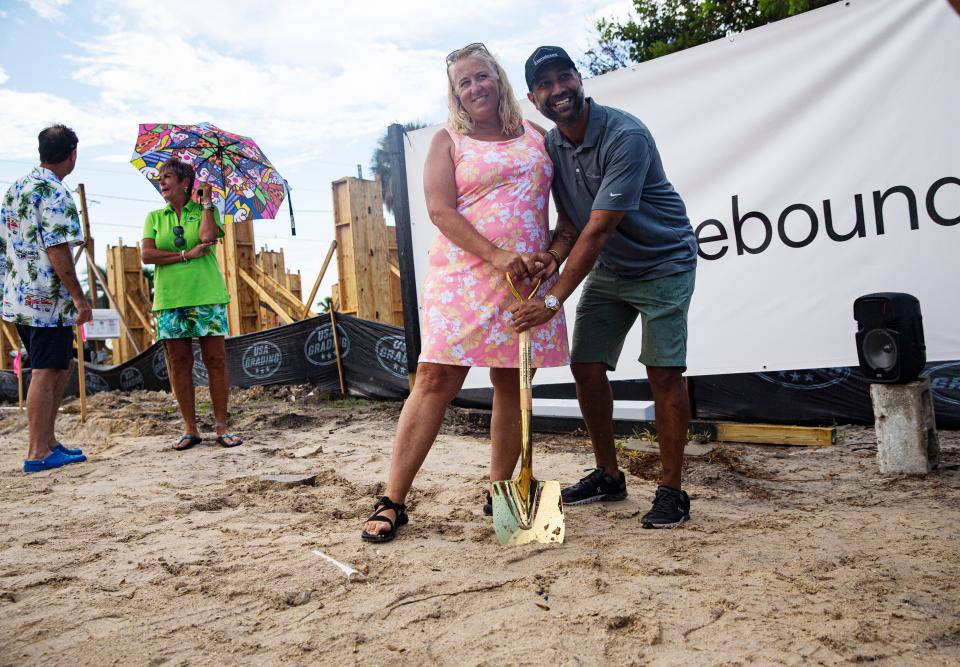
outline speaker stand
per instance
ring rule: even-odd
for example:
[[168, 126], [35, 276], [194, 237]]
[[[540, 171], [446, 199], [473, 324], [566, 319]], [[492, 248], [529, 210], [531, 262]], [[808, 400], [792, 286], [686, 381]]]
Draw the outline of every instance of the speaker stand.
[[939, 465], [939, 442], [937, 433], [929, 378], [923, 378], [917, 381], [905, 384], [870, 384], [870, 392], [874, 411], [878, 461], [881, 474], [900, 474], [925, 475]]

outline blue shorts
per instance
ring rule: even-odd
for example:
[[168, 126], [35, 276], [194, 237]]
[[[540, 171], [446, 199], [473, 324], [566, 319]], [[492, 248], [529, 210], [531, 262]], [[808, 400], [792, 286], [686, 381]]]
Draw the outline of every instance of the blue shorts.
[[16, 328], [27, 352], [28, 358], [28, 364], [31, 369], [54, 369], [65, 370], [69, 368], [73, 357], [74, 330], [72, 326], [35, 327], [17, 324]]

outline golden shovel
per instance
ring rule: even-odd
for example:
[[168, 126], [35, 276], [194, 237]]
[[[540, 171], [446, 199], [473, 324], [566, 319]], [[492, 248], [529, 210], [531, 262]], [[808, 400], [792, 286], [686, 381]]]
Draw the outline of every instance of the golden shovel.
[[[565, 530], [560, 485], [558, 481], [540, 481], [533, 478], [532, 465], [531, 420], [532, 412], [532, 378], [530, 330], [519, 333], [521, 428], [521, 457], [519, 474], [514, 480], [496, 481], [491, 484], [494, 529], [500, 544], [551, 543], [563, 543]], [[518, 301], [524, 301], [507, 273], [506, 277], [511, 292]], [[526, 300], [532, 298], [539, 286], [538, 280]]]

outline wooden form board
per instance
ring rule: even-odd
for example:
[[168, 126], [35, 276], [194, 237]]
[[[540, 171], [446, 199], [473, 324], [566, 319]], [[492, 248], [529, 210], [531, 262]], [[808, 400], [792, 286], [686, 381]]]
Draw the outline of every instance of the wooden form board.
[[14, 324], [0, 319], [0, 369], [13, 370], [13, 356], [20, 347], [21, 343]]
[[391, 323], [399, 326], [403, 326], [403, 307], [398, 254], [397, 231], [395, 226], [386, 226], [390, 263], [390, 288], [391, 302], [393, 313]]
[[[284, 312], [295, 320], [301, 319], [303, 304], [301, 298], [301, 277], [299, 272], [293, 273], [286, 270], [284, 250], [274, 251], [262, 249], [256, 254], [256, 263], [257, 271], [255, 277], [258, 283], [271, 297], [275, 301], [283, 306]], [[261, 297], [260, 320], [260, 330], [277, 326], [282, 323], [282, 319]]]
[[303, 295], [302, 294], [302, 277], [299, 269], [296, 273], [289, 271], [285, 271], [285, 286], [296, 298], [302, 302]]
[[[139, 246], [111, 246], [107, 245], [107, 287], [115, 299], [117, 308], [122, 318], [126, 321], [137, 347], [142, 350], [153, 344], [155, 331], [151, 317], [152, 302], [149, 296], [149, 286], [143, 273]], [[127, 336], [122, 336], [113, 343], [113, 363], [118, 364], [130, 359], [138, 353]]]
[[228, 308], [228, 326], [230, 335], [238, 335], [258, 331], [260, 326], [259, 315], [260, 304], [257, 292], [240, 275], [237, 269], [242, 269], [250, 276], [255, 274], [255, 257], [253, 221], [242, 221], [224, 225], [225, 235], [217, 246], [217, 257], [230, 297]]
[[[268, 276], [276, 280], [281, 274], [285, 274], [285, 259], [282, 251], [273, 251], [262, 249], [256, 254], [256, 265]], [[259, 315], [260, 330], [277, 326], [281, 323], [278, 315], [261, 300]], [[260, 278], [258, 273], [258, 282], [262, 287], [267, 288], [266, 281]]]
[[733, 442], [759, 444], [802, 446], [829, 446], [836, 443], [836, 427], [817, 427], [789, 426], [765, 424], [753, 424], [726, 422], [716, 422], [716, 440], [724, 442]]
[[335, 181], [332, 185], [337, 253], [339, 311], [369, 320], [396, 324], [390, 286], [390, 256], [387, 231], [383, 213], [379, 182], [349, 177]]

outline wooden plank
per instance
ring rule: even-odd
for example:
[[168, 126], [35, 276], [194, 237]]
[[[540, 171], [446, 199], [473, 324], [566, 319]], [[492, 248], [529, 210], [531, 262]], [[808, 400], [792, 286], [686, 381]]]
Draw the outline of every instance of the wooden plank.
[[[272, 251], [262, 247], [256, 255], [254, 267], [255, 271], [254, 276], [260, 285], [266, 289], [273, 297], [287, 306], [288, 312], [299, 313], [303, 305], [298, 296], [292, 296], [292, 306], [291, 300], [286, 293], [286, 279], [285, 258], [283, 250]], [[260, 330], [278, 326], [280, 322], [276, 314], [266, 304], [261, 303], [259, 308]]]
[[389, 260], [391, 275], [389, 280], [390, 286], [390, 293], [392, 308], [392, 316], [390, 323], [396, 326], [403, 327], [403, 303], [401, 275], [399, 267], [399, 257], [397, 241], [397, 228], [394, 226], [386, 226], [387, 238], [389, 253]]
[[[244, 270], [248, 275], [253, 276], [256, 259], [255, 254], [253, 220], [236, 222], [232, 225], [235, 229], [236, 259], [238, 269]], [[240, 316], [242, 333], [251, 333], [259, 330], [259, 301], [258, 292], [254, 290], [247, 284], [240, 284], [238, 290], [240, 302]]]
[[302, 280], [301, 273], [299, 270], [295, 273], [291, 271], [285, 271], [285, 279], [284, 283], [287, 289], [302, 303]]
[[78, 194], [81, 202], [81, 212], [82, 228], [85, 244], [91, 250], [87, 260], [87, 279], [91, 308], [98, 308], [98, 298], [94, 274], [91, 265], [95, 256], [94, 241], [91, 235], [87, 201], [85, 195], [85, 187], [83, 183], [79, 183], [77, 189]]
[[335, 309], [331, 308], [329, 312], [331, 327], [331, 332], [334, 343], [336, 364], [341, 392], [341, 395], [346, 396], [347, 392], [340, 348], [335, 315]]
[[253, 221], [243, 221], [224, 225], [225, 234], [217, 248], [217, 257], [221, 267], [230, 298], [227, 310], [230, 335], [238, 335], [259, 330], [259, 294], [240, 278], [238, 270], [242, 268], [249, 274], [254, 274], [255, 256], [253, 245]]
[[313, 301], [317, 294], [321, 282], [329, 265], [334, 252], [337, 247], [337, 242], [335, 239], [331, 244], [323, 263], [321, 269], [308, 297], [304, 304], [303, 309], [300, 315], [300, 319], [306, 319], [311, 312]]
[[0, 319], [0, 369], [13, 369], [13, 354], [20, 348], [20, 342], [17, 334], [15, 331], [15, 325]]
[[253, 277], [242, 268], [238, 268], [238, 275], [253, 291], [259, 295], [260, 299], [267, 303], [282, 320], [287, 324], [293, 323], [295, 319], [287, 313], [285, 309], [272, 298], [257, 282]]
[[113, 363], [121, 363], [131, 358], [150, 345], [154, 339], [154, 332], [148, 317], [142, 313], [145, 304], [149, 309], [149, 302], [143, 293], [145, 285], [139, 248], [135, 246], [121, 246], [107, 246], [107, 288], [113, 295], [117, 305], [116, 309], [129, 328], [130, 336], [119, 338], [113, 347]]
[[85, 363], [83, 343], [83, 338], [80, 325], [73, 327], [75, 336], [75, 341], [77, 353], [77, 362], [78, 382], [80, 405], [80, 420], [81, 424], [86, 423], [86, 396], [85, 373]]
[[337, 245], [337, 260], [340, 312], [351, 314], [356, 314], [357, 310], [356, 297], [356, 266], [354, 248], [354, 241], [352, 236], [347, 178], [333, 183], [333, 190], [332, 197], [333, 201], [335, 232], [335, 241]]
[[237, 273], [236, 246], [236, 238], [234, 225], [224, 225], [225, 233], [217, 247], [217, 256], [227, 289], [230, 301], [227, 305], [228, 328], [230, 335], [238, 335], [242, 333], [240, 310], [240, 299], [239, 295], [240, 281]]
[[830, 446], [836, 443], [836, 427], [815, 427], [762, 424], [750, 424], [727, 422], [717, 422], [716, 427], [716, 437], [717, 441], [759, 444], [801, 446]]
[[[128, 310], [133, 313], [145, 330], [150, 331], [152, 328], [150, 321], [143, 313], [130, 294], [126, 295]], [[151, 336], [151, 344], [153, 342]]]
[[259, 265], [253, 265], [257, 276], [266, 284], [261, 286], [270, 288], [267, 291], [273, 290], [274, 295], [281, 301], [285, 301], [290, 313], [298, 313], [304, 304], [278, 282]]
[[[133, 337], [130, 327], [123, 314], [123, 310], [118, 305], [117, 301], [109, 288], [109, 283], [107, 279], [93, 261], [93, 257], [90, 257], [95, 276], [104, 290], [111, 307], [118, 312], [120, 324], [135, 350], [136, 355], [140, 352]], [[89, 258], [89, 247], [86, 250]]]
[[333, 182], [334, 215], [336, 236], [338, 245], [339, 295], [342, 312], [373, 321], [389, 322], [393, 319], [390, 287], [389, 252], [386, 227], [383, 216], [380, 190], [377, 182], [349, 177]]
[[144, 282], [140, 252], [138, 246], [121, 246], [122, 267], [125, 293], [123, 302], [127, 305], [127, 320], [131, 325], [138, 347], [145, 349], [153, 343], [153, 329], [148, 320], [141, 312], [139, 304], [146, 300], [143, 294]]

